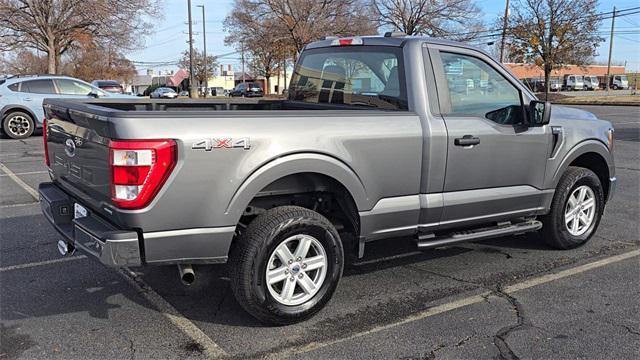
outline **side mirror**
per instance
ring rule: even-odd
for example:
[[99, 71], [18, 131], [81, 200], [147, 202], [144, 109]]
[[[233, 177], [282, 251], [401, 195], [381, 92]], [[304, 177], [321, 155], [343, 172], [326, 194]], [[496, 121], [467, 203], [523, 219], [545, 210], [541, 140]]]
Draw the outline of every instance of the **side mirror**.
[[540, 126], [548, 124], [550, 122], [551, 108], [551, 102], [546, 102], [534, 100], [530, 102], [530, 108], [529, 115], [530, 125], [535, 126]]
[[99, 95], [97, 91], [96, 90], [92, 90], [88, 95], [89, 97], [96, 98], [96, 99], [99, 98]]

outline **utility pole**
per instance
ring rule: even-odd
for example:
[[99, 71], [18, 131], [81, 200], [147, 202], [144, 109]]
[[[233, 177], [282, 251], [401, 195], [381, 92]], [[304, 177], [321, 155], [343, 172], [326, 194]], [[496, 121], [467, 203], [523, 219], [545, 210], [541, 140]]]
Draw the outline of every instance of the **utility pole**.
[[191, 0], [187, 0], [188, 4], [188, 16], [189, 46], [189, 79], [190, 83], [189, 94], [190, 98], [197, 97], [197, 92], [194, 75], [193, 66], [194, 59], [193, 58], [193, 40], [192, 23], [191, 4]]
[[208, 63], [206, 47], [206, 39], [205, 16], [205, 9], [204, 5], [197, 5], [197, 7], [201, 7], [202, 9], [202, 15], [203, 37], [203, 44], [204, 58], [203, 62], [204, 66], [205, 90], [204, 95], [205, 93], [205, 98], [208, 97], [209, 93], [208, 82]]
[[500, 62], [503, 63], [504, 61], [504, 57], [505, 43], [506, 33], [508, 25], [509, 7], [509, 0], [507, 0], [506, 3], [504, 15], [503, 27], [502, 32], [501, 46], [500, 53]]
[[243, 42], [241, 42], [241, 52], [242, 70], [242, 79], [243, 87], [246, 86], [245, 83], [245, 64], [244, 47]]
[[607, 70], [606, 85], [606, 87], [607, 93], [610, 89], [610, 72], [612, 53], [614, 34], [614, 29], [616, 13], [616, 9], [614, 5], [613, 9], [612, 22], [611, 26], [610, 41], [609, 52]]

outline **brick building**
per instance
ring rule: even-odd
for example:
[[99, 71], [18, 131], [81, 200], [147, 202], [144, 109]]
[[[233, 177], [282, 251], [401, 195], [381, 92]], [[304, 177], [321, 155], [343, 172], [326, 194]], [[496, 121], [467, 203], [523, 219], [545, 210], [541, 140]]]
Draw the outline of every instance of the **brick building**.
[[[563, 75], [593, 75], [603, 77], [607, 74], [607, 65], [588, 65], [582, 66], [570, 65], [566, 65], [561, 68], [552, 70], [551, 77], [560, 78], [565, 76]], [[505, 63], [504, 65], [508, 67], [514, 75], [520, 79], [527, 79], [544, 78], [544, 74], [543, 69], [533, 64], [515, 63]], [[610, 74], [613, 75], [625, 74], [625, 70], [624, 66], [611, 66]]]

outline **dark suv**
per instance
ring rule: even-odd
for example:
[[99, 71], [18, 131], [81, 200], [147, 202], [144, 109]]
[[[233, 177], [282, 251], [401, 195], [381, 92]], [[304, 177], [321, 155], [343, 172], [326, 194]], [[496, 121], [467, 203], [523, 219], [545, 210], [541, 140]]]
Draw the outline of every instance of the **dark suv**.
[[260, 97], [264, 96], [264, 92], [258, 83], [250, 83], [241, 83], [237, 85], [235, 89], [232, 90], [229, 94], [229, 96], [234, 97], [240, 96], [245, 97]]

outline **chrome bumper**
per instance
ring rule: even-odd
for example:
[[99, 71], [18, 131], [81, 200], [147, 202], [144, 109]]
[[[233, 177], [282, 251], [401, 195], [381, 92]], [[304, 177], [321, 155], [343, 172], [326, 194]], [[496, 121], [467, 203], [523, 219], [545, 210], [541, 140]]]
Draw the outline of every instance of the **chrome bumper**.
[[142, 266], [142, 261], [139, 243], [138, 234], [134, 231], [118, 229], [90, 211], [88, 216], [76, 219], [73, 218], [74, 200], [54, 183], [43, 183], [39, 185], [40, 203], [43, 214], [54, 227], [64, 238], [68, 244], [85, 252], [95, 257], [104, 265], [116, 267], [129, 266]]

